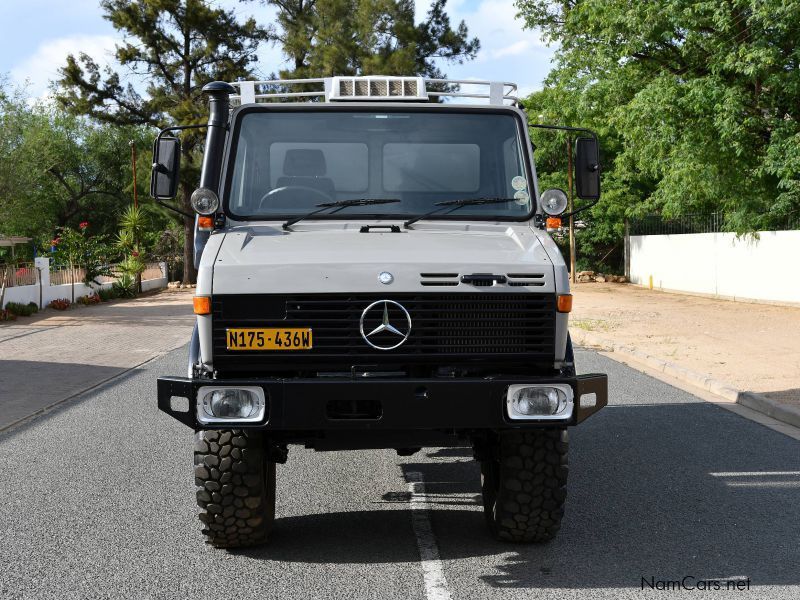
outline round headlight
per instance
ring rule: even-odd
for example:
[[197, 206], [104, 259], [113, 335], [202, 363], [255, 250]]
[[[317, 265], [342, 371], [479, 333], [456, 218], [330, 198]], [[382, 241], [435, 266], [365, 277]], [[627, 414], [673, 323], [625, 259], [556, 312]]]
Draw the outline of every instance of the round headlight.
[[192, 194], [190, 202], [194, 210], [201, 215], [210, 215], [216, 212], [219, 207], [219, 198], [215, 192], [207, 188], [197, 188]]
[[562, 190], [557, 188], [547, 190], [541, 194], [541, 203], [543, 211], [549, 215], [556, 216], [564, 212], [567, 206], [568, 201], [566, 193]]

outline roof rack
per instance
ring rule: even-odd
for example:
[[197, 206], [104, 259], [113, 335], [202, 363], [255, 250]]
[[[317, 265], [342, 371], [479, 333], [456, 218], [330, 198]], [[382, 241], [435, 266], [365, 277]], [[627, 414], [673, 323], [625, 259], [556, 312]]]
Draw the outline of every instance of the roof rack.
[[[233, 105], [243, 104], [288, 101], [346, 102], [351, 101], [404, 101], [427, 102], [434, 98], [465, 98], [487, 100], [489, 105], [519, 105], [516, 83], [475, 80], [428, 79], [420, 77], [390, 76], [339, 76], [322, 78], [231, 82], [240, 92], [230, 97]], [[458, 85], [457, 91], [441, 91], [444, 86]], [[467, 87], [469, 91], [463, 91], [463, 87]]]

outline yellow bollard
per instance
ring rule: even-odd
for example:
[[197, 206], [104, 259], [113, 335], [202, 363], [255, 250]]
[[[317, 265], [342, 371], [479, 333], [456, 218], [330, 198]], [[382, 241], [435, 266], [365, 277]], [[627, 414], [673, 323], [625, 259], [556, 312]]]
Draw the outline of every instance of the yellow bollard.
[[649, 289], [652, 290], [653, 290], [653, 277], [651, 274], [649, 277]]

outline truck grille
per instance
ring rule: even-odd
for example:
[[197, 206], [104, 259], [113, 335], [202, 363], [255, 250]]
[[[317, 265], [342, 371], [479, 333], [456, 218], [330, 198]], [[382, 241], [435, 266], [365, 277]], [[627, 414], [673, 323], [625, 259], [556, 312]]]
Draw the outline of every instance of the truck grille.
[[[553, 362], [555, 336], [555, 297], [551, 294], [519, 293], [457, 293], [453, 294], [405, 294], [383, 295], [366, 294], [290, 295], [215, 295], [212, 300], [212, 325], [215, 368], [221, 371], [267, 368], [271, 370], [288, 369], [301, 365], [318, 367], [340, 365], [411, 364], [415, 363], [450, 364], [496, 358], [506, 364], [509, 357], [518, 357], [526, 361]], [[400, 304], [409, 312], [412, 326], [408, 339], [396, 349], [385, 351], [370, 347], [360, 335], [360, 319], [364, 308], [379, 300], [390, 300]], [[310, 327], [313, 331], [313, 349], [306, 351], [230, 351], [226, 349], [226, 329], [230, 327]]]

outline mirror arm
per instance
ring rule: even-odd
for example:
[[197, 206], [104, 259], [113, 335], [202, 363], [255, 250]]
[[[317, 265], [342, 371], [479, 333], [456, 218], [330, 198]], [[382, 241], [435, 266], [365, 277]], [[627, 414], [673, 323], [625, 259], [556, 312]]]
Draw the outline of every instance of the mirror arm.
[[577, 209], [569, 213], [564, 213], [558, 216], [561, 219], [567, 219], [596, 205], [599, 201], [599, 199], [596, 199], [587, 205]]
[[194, 219], [195, 215], [191, 214], [167, 204], [161, 200], [155, 198], [155, 202], [159, 205], [167, 209], [177, 213], [187, 218]]

